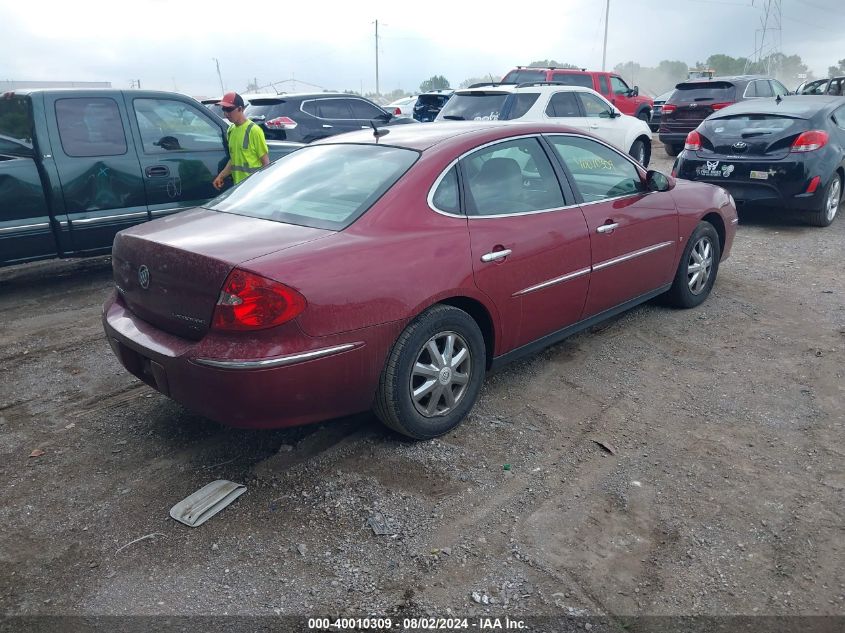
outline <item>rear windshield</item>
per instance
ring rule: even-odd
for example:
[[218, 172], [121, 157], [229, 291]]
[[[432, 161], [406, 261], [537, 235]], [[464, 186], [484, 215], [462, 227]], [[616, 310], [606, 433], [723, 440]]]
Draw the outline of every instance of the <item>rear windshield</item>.
[[371, 207], [413, 164], [419, 155], [416, 151], [386, 146], [368, 145], [335, 144], [306, 147], [285, 156], [206, 205], [211, 210], [316, 228], [338, 230], [346, 228]]
[[735, 101], [736, 88], [733, 83], [725, 82], [708, 82], [706, 83], [684, 83], [676, 85], [676, 90], [669, 99], [669, 103], [718, 102]]
[[440, 112], [439, 119], [454, 120], [498, 120], [501, 111], [510, 93], [506, 92], [485, 91], [477, 92], [455, 93]]
[[546, 70], [528, 69], [520, 69], [511, 71], [502, 79], [502, 83], [520, 83], [542, 81], [546, 80]]
[[780, 135], [786, 131], [795, 132], [803, 131], [807, 126], [807, 120], [771, 114], [741, 114], [704, 120], [704, 132], [729, 137], [749, 138], [765, 136], [775, 134]]
[[0, 141], [7, 152], [13, 152], [21, 145], [32, 149], [32, 120], [28, 100], [20, 97], [0, 98]]
[[447, 94], [445, 95], [420, 95], [417, 99], [416, 106], [429, 106], [437, 108], [441, 108], [445, 102], [452, 96]]
[[266, 116], [264, 117], [276, 116], [282, 111], [286, 101], [282, 99], [276, 99], [270, 98], [268, 99], [259, 99], [251, 100], [244, 111], [245, 116], [249, 117]]

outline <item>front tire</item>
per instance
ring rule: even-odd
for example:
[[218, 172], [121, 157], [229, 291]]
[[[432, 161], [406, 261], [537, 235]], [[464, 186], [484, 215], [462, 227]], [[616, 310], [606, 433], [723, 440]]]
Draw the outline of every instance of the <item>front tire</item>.
[[650, 124], [651, 116], [650, 112], [647, 110], [642, 110], [637, 114], [637, 118], [643, 121], [648, 125]]
[[385, 425], [402, 434], [418, 440], [430, 439], [443, 434], [456, 427], [472, 409], [478, 398], [486, 369], [486, 349], [483, 336], [476, 322], [465, 312], [452, 306], [436, 305], [415, 318], [401, 334], [391, 351], [381, 375], [373, 410]]
[[721, 248], [718, 234], [715, 228], [709, 222], [701, 221], [690, 237], [681, 257], [672, 286], [666, 295], [669, 304], [681, 308], [691, 308], [699, 305], [706, 299], [710, 292], [717, 276], [721, 254]]
[[832, 177], [824, 193], [823, 202], [821, 209], [809, 213], [807, 219], [808, 223], [814, 226], [823, 227], [829, 226], [833, 221], [837, 213], [841, 203], [842, 191], [842, 185], [840, 175], [835, 172]]

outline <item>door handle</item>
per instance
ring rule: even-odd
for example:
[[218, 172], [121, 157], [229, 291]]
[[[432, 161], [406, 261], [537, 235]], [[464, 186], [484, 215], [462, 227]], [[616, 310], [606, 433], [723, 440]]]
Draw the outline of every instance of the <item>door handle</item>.
[[606, 224], [600, 226], [596, 229], [598, 233], [611, 233], [614, 229], [618, 228], [619, 224], [617, 223], [612, 223]]
[[145, 168], [145, 173], [148, 178], [163, 177], [169, 176], [170, 172], [169, 168], [164, 165], [152, 165]]
[[504, 250], [496, 251], [492, 252], [482, 255], [481, 260], [483, 262], [490, 262], [505, 258], [513, 252], [509, 249]]

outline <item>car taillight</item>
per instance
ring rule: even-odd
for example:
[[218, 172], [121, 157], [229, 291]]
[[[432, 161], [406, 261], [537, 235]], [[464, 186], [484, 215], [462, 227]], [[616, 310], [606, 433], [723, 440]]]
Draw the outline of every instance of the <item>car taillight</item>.
[[827, 132], [820, 130], [812, 130], [800, 134], [793, 143], [790, 149], [791, 153], [799, 153], [815, 151], [825, 146], [829, 140], [829, 136]]
[[401, 108], [395, 106], [393, 114], [396, 116], [400, 116], [402, 113]]
[[677, 107], [676, 105], [668, 104], [664, 104], [662, 107], [662, 114], [670, 114], [676, 111]]
[[714, 111], [722, 109], [731, 105], [735, 102], [717, 102], [719, 103], [714, 103], [710, 106]]
[[274, 327], [291, 320], [300, 314], [306, 307], [306, 299], [297, 291], [283, 284], [235, 267], [228, 276], [216, 304], [211, 325], [212, 329], [231, 331], [246, 331]]
[[689, 150], [696, 151], [701, 149], [701, 136], [696, 130], [692, 130], [687, 136], [684, 147], [685, 150]]
[[283, 116], [281, 117], [277, 117], [266, 121], [265, 124], [267, 128], [272, 129], [293, 129], [297, 127], [297, 123], [289, 117]]

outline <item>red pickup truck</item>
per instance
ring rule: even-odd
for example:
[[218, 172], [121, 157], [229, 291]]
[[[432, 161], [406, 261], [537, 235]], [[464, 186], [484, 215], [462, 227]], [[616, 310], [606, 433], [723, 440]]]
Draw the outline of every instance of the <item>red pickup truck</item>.
[[590, 88], [601, 94], [625, 114], [637, 117], [649, 124], [653, 108], [653, 99], [639, 94], [638, 85], [631, 88], [617, 73], [571, 69], [526, 67], [518, 66], [503, 76], [502, 83], [554, 82]]

